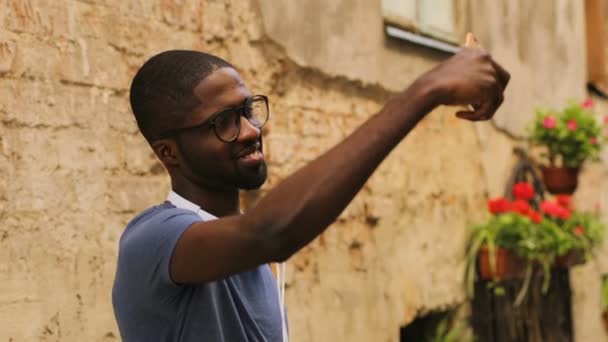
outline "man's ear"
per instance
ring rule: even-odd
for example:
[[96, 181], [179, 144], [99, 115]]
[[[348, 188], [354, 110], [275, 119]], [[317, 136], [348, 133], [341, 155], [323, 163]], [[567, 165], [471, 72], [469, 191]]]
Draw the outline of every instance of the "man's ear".
[[179, 152], [175, 141], [167, 139], [163, 139], [152, 142], [151, 145], [156, 155], [167, 168], [171, 166], [175, 167], [179, 165]]

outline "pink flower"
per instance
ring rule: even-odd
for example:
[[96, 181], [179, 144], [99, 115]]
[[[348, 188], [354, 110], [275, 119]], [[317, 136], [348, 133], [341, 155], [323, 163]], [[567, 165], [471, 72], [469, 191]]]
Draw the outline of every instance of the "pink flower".
[[596, 145], [598, 142], [597, 137], [592, 137], [590, 138], [590, 142], [592, 145]]
[[557, 121], [556, 121], [555, 117], [551, 116], [546, 116], [543, 121], [543, 127], [548, 128], [546, 129], [551, 129], [555, 128], [556, 124]]
[[590, 98], [586, 98], [581, 104], [582, 107], [588, 109], [592, 108], [594, 104], [593, 100]]
[[574, 119], [570, 119], [572, 120], [569, 120], [567, 126], [569, 130], [573, 131], [577, 129], [577, 124], [575, 120]]
[[606, 114], [603, 119], [604, 123], [607, 124], [608, 124], [608, 114]]

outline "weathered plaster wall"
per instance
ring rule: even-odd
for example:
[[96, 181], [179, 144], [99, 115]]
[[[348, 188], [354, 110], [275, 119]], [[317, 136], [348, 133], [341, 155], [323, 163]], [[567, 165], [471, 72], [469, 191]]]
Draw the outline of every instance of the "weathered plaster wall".
[[[522, 137], [527, 116], [539, 104], [560, 106], [568, 99], [584, 96], [585, 60], [584, 21], [584, 3], [567, 0], [545, 1], [509, 0], [489, 1], [458, 0], [455, 6], [456, 16], [467, 30], [473, 31], [480, 39], [485, 48], [511, 72], [515, 75], [506, 95], [512, 101], [506, 101], [495, 120], [498, 125]], [[304, 3], [284, 1], [260, 0], [264, 22], [270, 37], [284, 47], [288, 56], [300, 65], [314, 67], [330, 75], [337, 75], [399, 91], [422, 71], [430, 68], [448, 55], [387, 38], [384, 33], [381, 9], [381, 1], [347, 0], [327, 2], [322, 0], [311, 0]]]
[[[16, 341], [119, 341], [110, 301], [118, 238], [127, 221], [141, 210], [162, 200], [168, 189], [168, 178], [135, 127], [126, 97], [132, 75], [147, 57], [167, 48], [201, 49], [222, 56], [238, 66], [251, 91], [270, 95], [272, 115], [266, 138], [271, 173], [269, 182], [260, 192], [245, 194], [246, 207], [282, 179], [339, 141], [382, 105], [385, 99], [446, 56], [415, 47], [383, 41], [378, 9], [369, 2], [339, 2], [320, 9], [317, 1], [300, 2], [296, 13], [319, 10], [308, 18], [324, 29], [315, 34], [288, 26], [295, 4], [229, 0], [185, 1], [164, 0], [86, 1], [0, 0], [0, 340]], [[500, 195], [512, 164], [511, 150], [516, 142], [487, 123], [476, 125], [453, 118], [451, 108], [441, 108], [428, 117], [387, 159], [338, 221], [322, 236], [289, 261], [287, 298], [292, 341], [397, 341], [400, 326], [410, 323], [418, 313], [454, 306], [466, 301], [462, 287], [463, 255], [467, 224], [481, 217], [486, 196]], [[550, 51], [541, 50], [543, 65], [530, 62], [536, 51], [522, 60], [499, 46], [497, 28], [479, 35], [508, 67], [516, 69], [506, 105], [499, 117], [529, 112], [540, 100], [519, 94], [530, 92], [529, 80], [553, 85], [557, 71], [573, 86], [572, 97], [582, 94], [576, 53], [553, 62]], [[309, 37], [292, 45], [283, 43], [266, 24], [268, 15], [282, 18], [283, 31]], [[581, 30], [578, 19], [567, 25], [569, 32], [542, 31], [547, 35], [563, 34], [574, 38]], [[496, 16], [496, 9], [479, 7], [475, 13]], [[299, 55], [302, 46], [326, 57]], [[563, 63], [573, 64], [574, 71], [563, 70]], [[572, 5], [574, 17], [580, 14], [579, 5]], [[521, 12], [505, 5], [513, 17]], [[526, 36], [511, 37], [511, 45]], [[473, 25], [491, 25], [481, 19]]]

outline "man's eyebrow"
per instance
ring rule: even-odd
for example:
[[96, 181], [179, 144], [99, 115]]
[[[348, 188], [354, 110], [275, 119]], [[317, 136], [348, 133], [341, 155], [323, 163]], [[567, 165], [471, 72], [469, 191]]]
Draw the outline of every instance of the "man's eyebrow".
[[244, 99], [239, 102], [222, 108], [215, 112], [217, 113], [232, 109], [240, 107], [245, 106], [247, 101], [253, 97], [254, 96], [245, 96]]

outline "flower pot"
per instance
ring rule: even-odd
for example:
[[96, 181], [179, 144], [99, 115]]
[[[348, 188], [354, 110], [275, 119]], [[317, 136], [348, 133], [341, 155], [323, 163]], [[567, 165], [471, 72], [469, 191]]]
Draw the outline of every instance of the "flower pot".
[[543, 181], [548, 191], [553, 194], [572, 194], [576, 190], [578, 183], [578, 176], [580, 169], [579, 167], [574, 168], [564, 167], [553, 167], [541, 166], [540, 169], [543, 176]]
[[566, 254], [559, 256], [555, 259], [555, 263], [558, 268], [566, 269], [578, 265], [583, 265], [586, 261], [585, 254], [583, 250], [579, 249], [574, 249], [567, 252]]
[[526, 263], [525, 260], [518, 256], [510, 250], [496, 246], [495, 249], [495, 268], [493, 271], [490, 262], [490, 253], [487, 246], [482, 246], [479, 251], [478, 256], [478, 261], [479, 273], [482, 279], [489, 280], [500, 280], [519, 279], [523, 278]]

